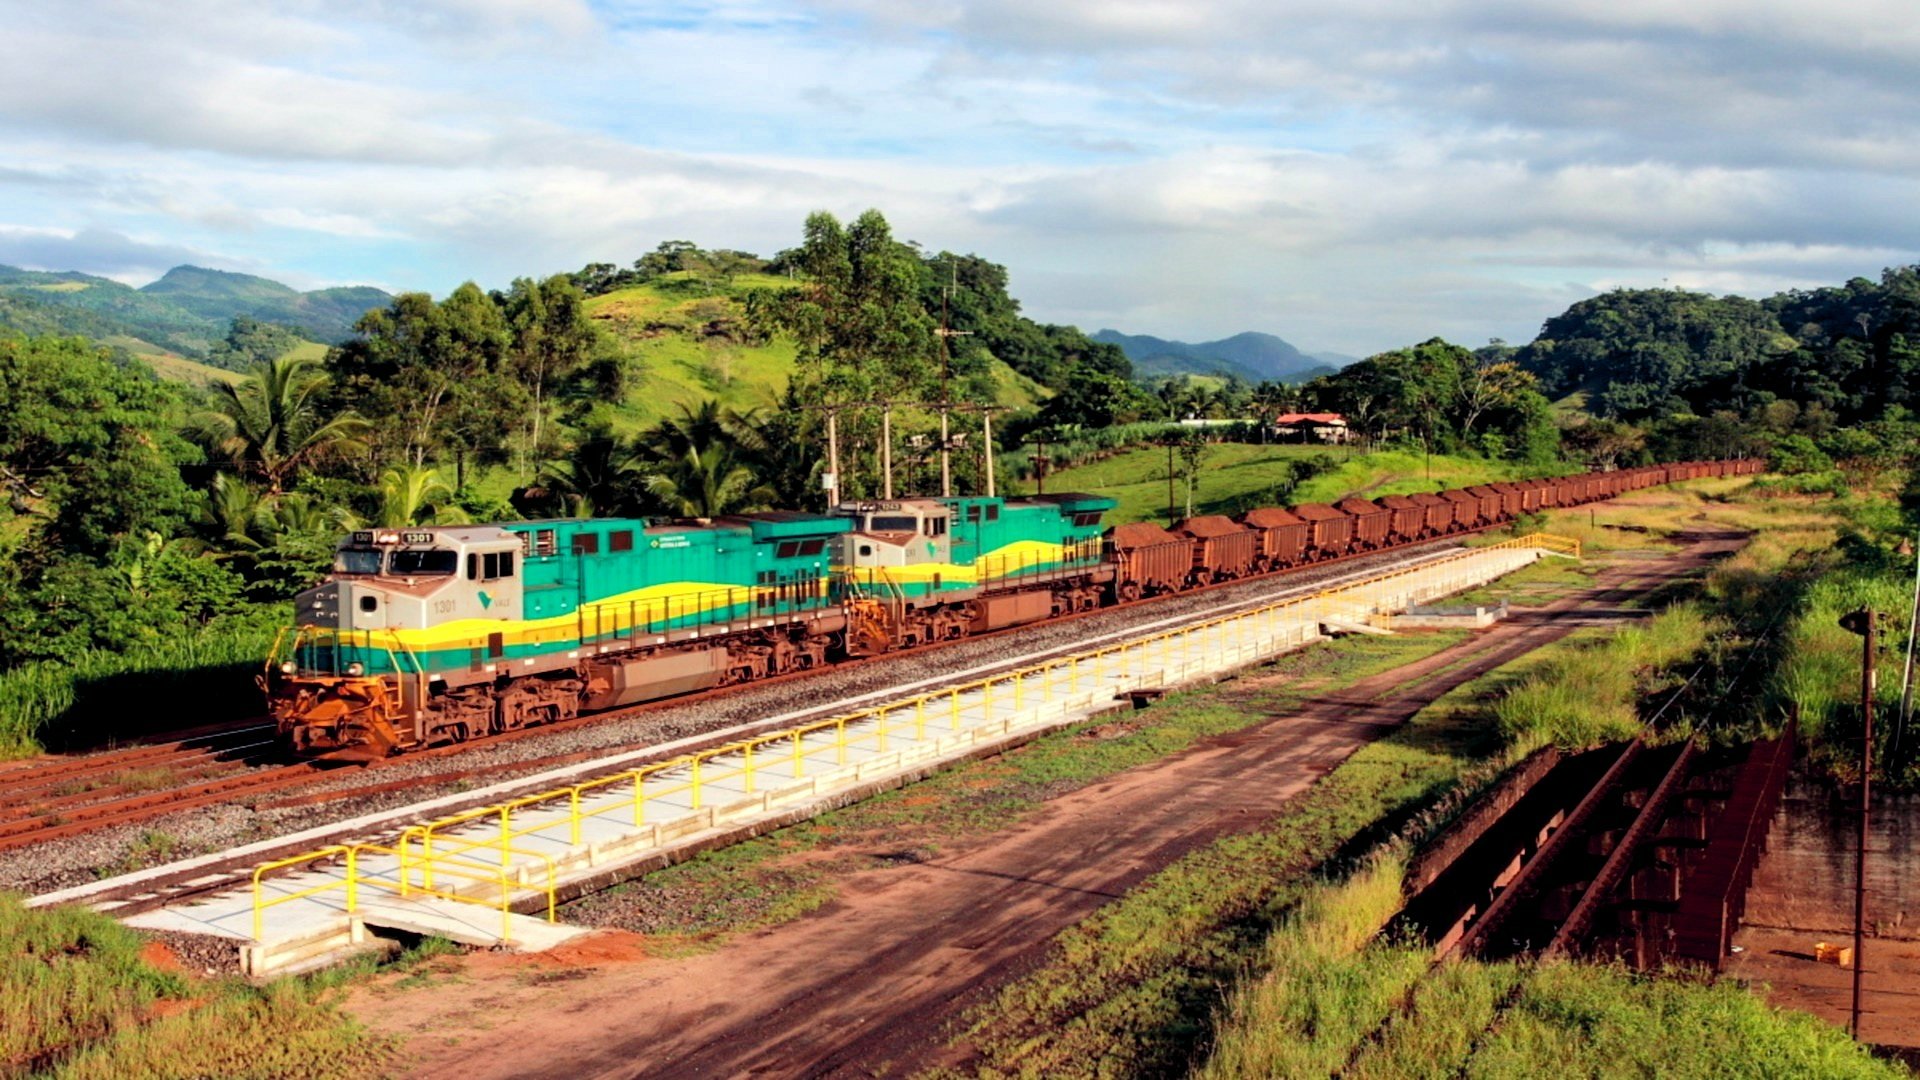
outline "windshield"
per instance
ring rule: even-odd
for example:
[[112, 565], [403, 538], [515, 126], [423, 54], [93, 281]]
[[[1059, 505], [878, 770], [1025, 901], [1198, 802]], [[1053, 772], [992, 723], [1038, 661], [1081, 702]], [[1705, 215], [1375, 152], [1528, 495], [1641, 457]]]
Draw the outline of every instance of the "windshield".
[[454, 573], [457, 565], [457, 552], [441, 550], [412, 550], [404, 549], [393, 551], [389, 568], [389, 575], [403, 577], [409, 576], [450, 575]]
[[871, 518], [870, 532], [914, 532], [918, 529], [917, 519], [911, 516], [888, 516], [876, 515]]
[[336, 573], [375, 575], [381, 571], [382, 553], [377, 550], [350, 550], [337, 551], [334, 569]]

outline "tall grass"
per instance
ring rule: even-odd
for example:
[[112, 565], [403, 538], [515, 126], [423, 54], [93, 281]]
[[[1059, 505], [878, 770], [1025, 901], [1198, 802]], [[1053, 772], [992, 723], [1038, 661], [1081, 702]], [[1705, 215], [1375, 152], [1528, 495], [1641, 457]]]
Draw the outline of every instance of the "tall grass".
[[213, 1077], [351, 1077], [378, 1074], [390, 1047], [364, 1032], [329, 999], [327, 981], [286, 980], [262, 989], [234, 980], [209, 983], [159, 968], [145, 956], [142, 936], [106, 916], [81, 907], [26, 908], [18, 894], [0, 896], [0, 1074], [123, 1080]]
[[[1842, 565], [1821, 576], [1806, 589], [1787, 629], [1783, 660], [1775, 670], [1770, 688], [1777, 712], [1798, 711], [1800, 735], [1818, 765], [1839, 776], [1856, 778], [1859, 770], [1861, 638], [1838, 624], [1842, 615], [1868, 606], [1881, 613], [1878, 659], [1884, 676], [1877, 683], [1876, 704], [1889, 717], [1898, 706], [1902, 690], [1900, 677], [1908, 638], [1912, 583], [1905, 570], [1853, 563]], [[1884, 769], [1886, 741], [1892, 725], [1879, 727], [1879, 758]]]
[[327, 1080], [384, 1075], [391, 1048], [386, 1040], [371, 1036], [312, 987], [297, 981], [282, 981], [260, 988], [231, 983], [184, 1011], [142, 1024], [122, 1027], [61, 1062], [50, 1080], [187, 1080], [212, 1076], [236, 1080]]
[[0, 895], [0, 1005], [0, 1074], [23, 1069], [65, 1046], [100, 1037], [164, 998], [182, 997], [187, 987], [180, 978], [151, 968], [140, 959], [140, 936], [107, 917], [82, 908], [61, 907], [40, 911], [26, 909], [17, 893]]
[[0, 672], [0, 759], [30, 755], [50, 746], [84, 745], [141, 732], [143, 724], [158, 721], [177, 726], [184, 716], [203, 723], [257, 713], [263, 707], [254, 679], [286, 614], [278, 606], [250, 619], [231, 621], [196, 633], [185, 628], [177, 637], [120, 651], [92, 650], [62, 661], [35, 662]]
[[1522, 751], [1549, 744], [1567, 748], [1582, 748], [1639, 735], [1642, 725], [1638, 707], [1646, 682], [1653, 676], [1694, 655], [1710, 637], [1724, 629], [1724, 624], [1693, 602], [1671, 606], [1651, 620], [1610, 635], [1577, 642], [1574, 648], [1559, 650], [1517, 682], [1494, 704], [1493, 713], [1504, 735]]
[[1771, 1008], [1739, 982], [1700, 983], [1632, 974], [1623, 968], [1578, 964], [1546, 964], [1530, 973], [1518, 998], [1464, 1070], [1468, 1077], [1602, 1076], [1895, 1078], [1909, 1075], [1896, 1065], [1878, 1061], [1840, 1029], [1802, 1013]]
[[1196, 1075], [1213, 1079], [1324, 1075], [1336, 1072], [1388, 1014], [1428, 964], [1425, 951], [1376, 941], [1380, 928], [1401, 908], [1404, 862], [1397, 855], [1383, 851], [1345, 881], [1314, 887], [1264, 945], [1264, 975], [1243, 985], [1229, 1000], [1218, 1026], [1214, 1053]]

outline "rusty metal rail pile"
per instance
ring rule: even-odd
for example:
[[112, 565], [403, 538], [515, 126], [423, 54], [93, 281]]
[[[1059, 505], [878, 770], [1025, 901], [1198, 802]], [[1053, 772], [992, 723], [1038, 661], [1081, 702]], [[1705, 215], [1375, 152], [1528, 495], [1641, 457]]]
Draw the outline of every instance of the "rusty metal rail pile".
[[245, 893], [133, 916], [134, 924], [250, 939], [249, 968], [259, 974], [273, 969], [285, 943], [336, 933], [371, 907], [419, 903], [498, 913], [498, 941], [514, 942], [525, 920], [514, 912], [550, 914], [565, 883], [605, 877], [610, 869], [777, 819], [790, 820], [923, 774], [940, 763], [983, 753], [1097, 714], [1131, 692], [1194, 682], [1259, 661], [1320, 637], [1322, 626], [1363, 623], [1378, 612], [1397, 610], [1483, 583], [1525, 565], [1547, 551], [1570, 553], [1578, 546], [1558, 538], [1529, 537], [1462, 551], [1304, 596], [1278, 601], [809, 723], [410, 826], [389, 842], [335, 846], [262, 865]]
[[1530, 778], [1524, 794], [1508, 800], [1499, 820], [1480, 823], [1472, 844], [1458, 844], [1454, 864], [1435, 873], [1408, 905], [1409, 922], [1435, 944], [1436, 955], [1481, 957], [1613, 955], [1644, 969], [1681, 959], [1718, 968], [1728, 948], [1793, 755], [1791, 731], [1780, 739], [1756, 741], [1738, 760], [1700, 748], [1692, 738], [1659, 747], [1635, 741], [1556, 761]]

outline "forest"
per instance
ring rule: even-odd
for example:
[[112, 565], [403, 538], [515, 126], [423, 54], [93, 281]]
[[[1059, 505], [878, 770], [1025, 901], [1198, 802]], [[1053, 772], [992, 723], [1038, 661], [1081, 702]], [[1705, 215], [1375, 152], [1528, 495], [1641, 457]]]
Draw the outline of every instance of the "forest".
[[[129, 693], [241, 710], [253, 698], [252, 674], [290, 612], [287, 600], [324, 573], [339, 534], [353, 528], [559, 515], [709, 517], [758, 508], [820, 508], [826, 415], [838, 417], [847, 497], [875, 493], [882, 407], [889, 409], [904, 484], [926, 490], [933, 477], [941, 409], [966, 434], [991, 410], [999, 449], [1018, 461], [1037, 443], [1153, 444], [1175, 431], [1190, 479], [1211, 440], [1266, 441], [1272, 416], [1291, 410], [1343, 412], [1370, 446], [1483, 457], [1544, 471], [1690, 457], [1766, 455], [1807, 492], [1844, 485], [1843, 465], [1910, 470], [1920, 434], [1909, 400], [1920, 387], [1920, 268], [1757, 301], [1672, 290], [1611, 291], [1547, 320], [1535, 342], [1468, 347], [1435, 339], [1374, 355], [1302, 385], [1176, 376], [1139, 380], [1119, 347], [1025, 317], [1000, 264], [897, 240], [880, 212], [843, 222], [824, 212], [806, 218], [798, 245], [768, 257], [668, 240], [625, 267], [602, 263], [489, 291], [469, 281], [441, 298], [405, 292], [364, 311], [337, 345], [307, 348], [300, 326], [239, 314], [203, 353], [244, 375], [203, 386], [163, 380], [125, 348], [48, 326], [0, 331], [0, 653], [0, 755], [114, 734]], [[646, 347], [672, 338], [779, 352], [780, 381], [637, 413], [665, 373], [648, 367]], [[979, 440], [954, 439], [958, 488], [972, 491], [986, 462]], [[673, 324], [620, 307], [630, 297], [672, 300], [694, 316]], [[1240, 422], [1180, 429], [1168, 423], [1198, 417]]]

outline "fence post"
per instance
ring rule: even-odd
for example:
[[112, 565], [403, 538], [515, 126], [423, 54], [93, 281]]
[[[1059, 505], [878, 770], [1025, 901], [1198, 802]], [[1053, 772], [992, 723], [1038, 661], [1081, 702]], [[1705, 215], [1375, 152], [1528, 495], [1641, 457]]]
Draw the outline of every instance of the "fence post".
[[580, 842], [580, 818], [579, 807], [580, 793], [577, 785], [569, 790], [570, 830], [570, 844], [577, 846]]
[[701, 771], [702, 757], [696, 754], [693, 758], [691, 768], [691, 808], [696, 810], [700, 807], [701, 797]]
[[754, 791], [753, 740], [748, 740], [743, 746], [743, 763], [745, 778], [745, 792], [751, 795]]
[[802, 734], [797, 728], [792, 734], [792, 760], [795, 779], [804, 777], [804, 771], [802, 749]]
[[635, 769], [634, 774], [634, 810], [633, 821], [635, 826], [643, 825], [644, 803], [644, 782], [645, 774], [643, 770]]

